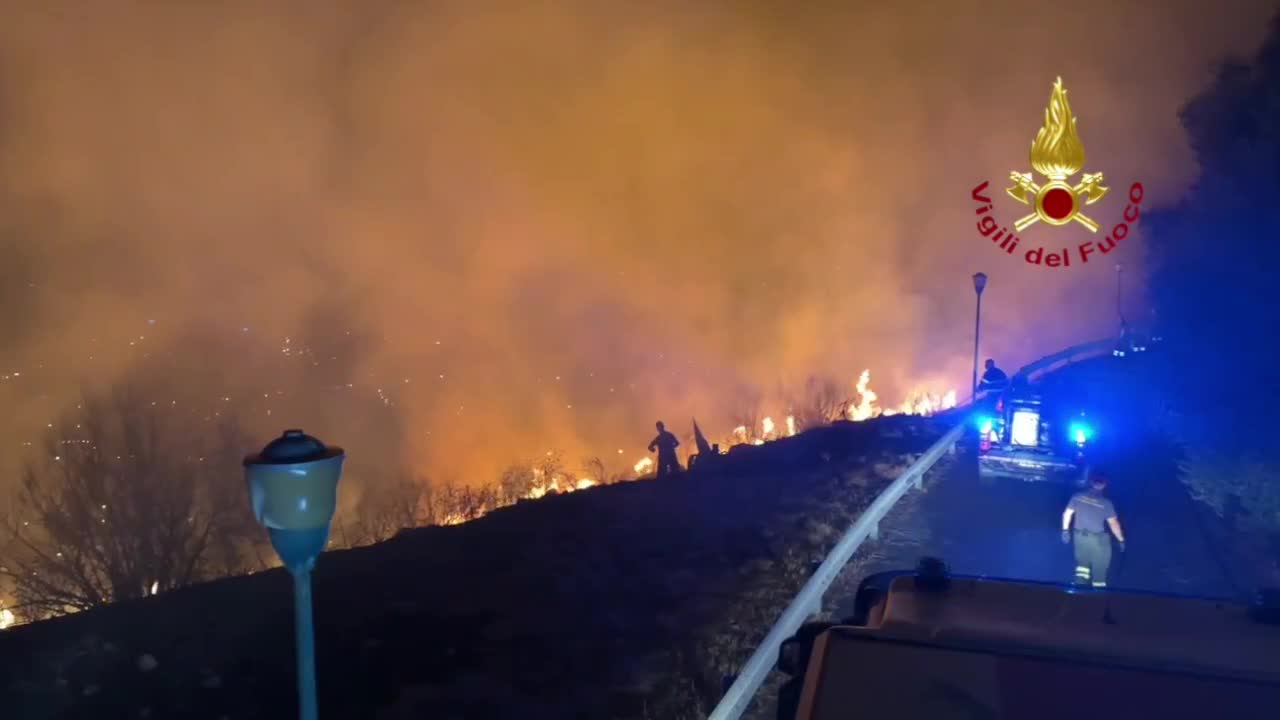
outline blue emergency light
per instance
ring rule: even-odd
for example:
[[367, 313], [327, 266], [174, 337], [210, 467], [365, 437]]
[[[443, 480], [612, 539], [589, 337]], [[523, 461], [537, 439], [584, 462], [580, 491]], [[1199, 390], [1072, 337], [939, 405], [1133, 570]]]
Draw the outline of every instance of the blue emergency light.
[[991, 417], [983, 416], [979, 416], [977, 419], [977, 425], [980, 433], [985, 436], [992, 431], [994, 422]]
[[1077, 422], [1070, 425], [1070, 435], [1079, 446], [1084, 444], [1092, 437], [1093, 433], [1092, 429], [1088, 424]]

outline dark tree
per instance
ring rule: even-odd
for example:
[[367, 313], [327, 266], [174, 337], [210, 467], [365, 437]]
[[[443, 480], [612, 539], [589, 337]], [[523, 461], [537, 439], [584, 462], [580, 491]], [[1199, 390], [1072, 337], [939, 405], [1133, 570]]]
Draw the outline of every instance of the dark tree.
[[503, 504], [512, 504], [529, 495], [535, 486], [536, 480], [534, 470], [527, 464], [517, 464], [511, 465], [503, 471], [499, 479], [498, 488], [500, 500]]
[[1199, 163], [1199, 179], [1179, 203], [1143, 217], [1151, 269], [1149, 293], [1155, 310], [1155, 327], [1167, 350], [1162, 384], [1170, 393], [1175, 428], [1188, 447], [1187, 480], [1195, 493], [1220, 510], [1237, 501], [1255, 518], [1280, 527], [1280, 498], [1270, 472], [1260, 471], [1280, 459], [1272, 439], [1275, 409], [1280, 398], [1280, 368], [1275, 357], [1280, 336], [1280, 283], [1276, 281], [1280, 250], [1280, 216], [1275, 209], [1280, 193], [1280, 15], [1263, 47], [1251, 61], [1223, 63], [1211, 85], [1185, 105], [1180, 115]]
[[19, 493], [5, 522], [5, 559], [0, 571], [11, 583], [23, 616], [29, 619], [55, 615], [167, 590], [246, 569], [258, 531], [247, 505], [239, 461], [247, 443], [235, 422], [205, 420], [200, 415], [123, 387], [108, 394], [86, 396], [76, 409], [49, 430], [39, 459], [27, 465]]
[[1275, 281], [1280, 252], [1280, 217], [1274, 209], [1280, 193], [1280, 17], [1264, 46], [1252, 64], [1225, 63], [1210, 88], [1184, 106], [1181, 116], [1200, 166], [1199, 180], [1176, 206], [1153, 212], [1143, 220], [1152, 270], [1150, 289], [1159, 332], [1177, 360], [1175, 367], [1185, 368], [1186, 397], [1181, 398], [1188, 410], [1216, 412], [1229, 405], [1241, 420], [1263, 416], [1258, 411], [1274, 407], [1280, 387], [1275, 351], [1280, 323], [1280, 284]]

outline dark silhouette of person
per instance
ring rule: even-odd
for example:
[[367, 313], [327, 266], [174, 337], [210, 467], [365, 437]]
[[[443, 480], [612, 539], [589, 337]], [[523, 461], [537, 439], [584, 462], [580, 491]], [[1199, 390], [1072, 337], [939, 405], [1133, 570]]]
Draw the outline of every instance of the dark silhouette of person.
[[1005, 372], [999, 369], [993, 359], [987, 359], [985, 362], [985, 371], [982, 376], [979, 386], [979, 390], [996, 390], [1003, 389], [1008, 383], [1008, 377]]
[[680, 472], [680, 466], [676, 451], [680, 441], [673, 434], [666, 430], [663, 422], [657, 421], [656, 426], [658, 434], [648, 446], [650, 452], [656, 451], [658, 455], [656, 477], [661, 478]]

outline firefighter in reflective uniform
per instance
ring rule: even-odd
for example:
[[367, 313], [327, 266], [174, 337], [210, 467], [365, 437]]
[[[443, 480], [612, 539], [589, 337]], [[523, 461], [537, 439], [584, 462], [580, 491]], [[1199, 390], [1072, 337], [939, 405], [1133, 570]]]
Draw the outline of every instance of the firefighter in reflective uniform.
[[1091, 478], [1089, 488], [1073, 496], [1065, 510], [1062, 519], [1062, 542], [1073, 543], [1076, 563], [1075, 580], [1077, 584], [1105, 587], [1112, 553], [1111, 540], [1108, 531], [1115, 536], [1120, 552], [1125, 551], [1125, 538], [1113, 504], [1105, 495], [1107, 480], [1103, 475], [1095, 475]]

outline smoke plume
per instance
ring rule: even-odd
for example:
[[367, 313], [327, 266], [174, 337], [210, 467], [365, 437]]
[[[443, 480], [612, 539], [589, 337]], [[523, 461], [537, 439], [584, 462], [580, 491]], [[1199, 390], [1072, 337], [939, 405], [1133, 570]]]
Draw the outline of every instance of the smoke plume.
[[[977, 237], [969, 191], [985, 178], [1001, 198], [1010, 170], [1030, 171], [1027, 153], [1057, 75], [1067, 84], [1091, 172], [1104, 172], [1112, 191], [1097, 220], [1117, 219], [1130, 181], [1144, 182], [1148, 206], [1178, 197], [1196, 173], [1175, 112], [1209, 77], [1217, 58], [1256, 47], [1272, 8], [1239, 0], [1150, 4], [921, 3], [591, 2], [166, 3], [9, 3], [0, 13], [0, 338], [6, 473], [23, 448], [86, 383], [110, 383], [160, 356], [174, 375], [212, 365], [218, 397], [282, 393], [274, 410], [247, 406], [264, 438], [296, 425], [362, 454], [394, 454], [414, 472], [488, 482], [509, 461], [555, 448], [628, 466], [643, 453], [657, 418], [686, 433], [691, 416], [716, 433], [745, 394], [777, 397], [818, 373], [852, 384], [866, 367], [881, 398], [897, 399], [918, 383], [964, 389], [972, 360], [973, 272], [992, 276], [984, 301], [984, 352], [1009, 366], [1115, 329], [1115, 261], [1126, 263], [1127, 303], [1140, 307], [1140, 230], [1108, 259], [1066, 269], [1033, 268]], [[252, 364], [247, 337], [278, 353], [288, 338], [306, 345], [311, 369]], [[1083, 231], [1032, 227], [1022, 242], [1064, 246]], [[321, 392], [345, 384], [359, 402]], [[395, 422], [372, 417], [394, 405]]]

